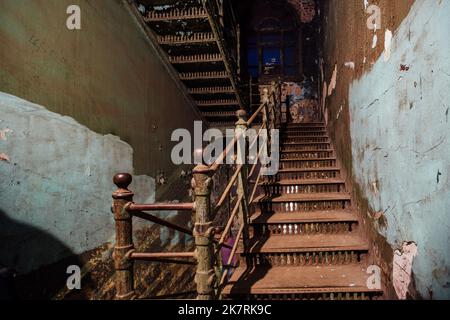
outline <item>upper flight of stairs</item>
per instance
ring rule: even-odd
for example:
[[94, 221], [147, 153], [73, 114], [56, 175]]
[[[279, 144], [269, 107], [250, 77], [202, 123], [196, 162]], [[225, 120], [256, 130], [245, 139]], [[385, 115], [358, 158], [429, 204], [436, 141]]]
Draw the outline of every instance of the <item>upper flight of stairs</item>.
[[[216, 1], [206, 0], [195, 0], [185, 1], [165, 0], [154, 2], [146, 0], [142, 0], [135, 6], [135, 10], [149, 28], [152, 40], [159, 46], [181, 81], [206, 120], [212, 125], [218, 127], [234, 126], [236, 119], [236, 111], [243, 106], [243, 97], [239, 86], [237, 72], [238, 68], [237, 47], [237, 27], [232, 15], [225, 17], [221, 15], [220, 11], [232, 12], [232, 8], [219, 8]], [[225, 1], [223, 5], [228, 6], [229, 2]]]
[[337, 300], [346, 299], [362, 300], [379, 298], [384, 293], [380, 290], [370, 290], [367, 286], [367, 275], [369, 246], [360, 230], [358, 217], [353, 207], [349, 191], [346, 186], [330, 140], [323, 124], [310, 124], [288, 125], [281, 133], [281, 168], [275, 182], [262, 182], [259, 187], [260, 196], [252, 204], [249, 230], [250, 242], [246, 252], [241, 252], [241, 265], [233, 274], [228, 285], [224, 289], [223, 294], [225, 298], [252, 299], [309, 299]]

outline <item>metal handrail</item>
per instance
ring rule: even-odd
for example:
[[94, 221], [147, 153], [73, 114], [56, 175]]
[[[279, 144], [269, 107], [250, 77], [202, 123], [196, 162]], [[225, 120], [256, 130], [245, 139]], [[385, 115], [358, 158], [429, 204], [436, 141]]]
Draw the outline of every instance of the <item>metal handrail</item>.
[[[238, 116], [239, 120], [236, 125], [236, 134], [226, 148], [211, 166], [198, 165], [194, 170], [192, 187], [194, 191], [195, 201], [191, 203], [176, 203], [134, 204], [133, 199], [133, 194], [128, 188], [132, 181], [132, 176], [128, 174], [119, 174], [114, 177], [114, 182], [119, 189], [113, 193], [113, 210], [116, 227], [116, 241], [113, 255], [116, 272], [116, 298], [121, 299], [129, 299], [134, 297], [133, 268], [133, 262], [138, 260], [144, 261], [191, 265], [197, 265], [197, 291], [199, 299], [209, 299], [221, 296], [221, 291], [227, 283], [227, 279], [230, 269], [238, 267], [232, 264], [238, 251], [239, 244], [243, 244], [245, 252], [248, 241], [249, 206], [254, 200], [262, 174], [262, 165], [252, 190], [248, 190], [249, 180], [256, 173], [258, 162], [254, 163], [249, 174], [246, 163], [237, 165], [231, 178], [216, 204], [211, 204], [212, 179], [222, 165], [223, 161], [235, 147], [246, 131], [260, 114], [264, 114], [263, 122], [258, 131], [258, 136], [249, 144], [252, 149], [263, 129], [270, 131], [276, 127], [276, 108], [281, 106], [277, 101], [276, 90], [273, 85], [271, 91], [267, 90], [265, 94], [264, 101], [255, 113], [245, 122], [245, 112], [239, 111]], [[193, 252], [175, 253], [139, 253], [134, 250], [132, 231], [132, 217], [137, 217], [195, 237], [197, 249]], [[170, 211], [192, 211], [195, 216], [195, 226], [193, 231], [160, 218], [148, 213], [152, 211]], [[215, 217], [224, 204], [234, 186], [237, 186], [237, 197], [235, 205], [226, 223], [219, 240], [214, 239], [215, 234], [220, 228], [213, 227], [211, 219]], [[239, 216], [239, 230], [235, 237], [235, 242], [232, 247], [225, 243], [226, 236], [231, 232], [235, 218]], [[222, 265], [220, 254], [222, 248], [230, 248], [231, 252], [226, 264]], [[211, 275], [215, 274], [214, 267], [221, 267], [226, 270], [219, 270], [218, 281], [211, 281]], [[238, 158], [243, 158], [243, 151], [238, 146]], [[263, 146], [267, 148], [270, 140], [270, 132]], [[258, 153], [258, 160], [264, 148], [262, 146]], [[179, 260], [192, 258], [196, 261]]]

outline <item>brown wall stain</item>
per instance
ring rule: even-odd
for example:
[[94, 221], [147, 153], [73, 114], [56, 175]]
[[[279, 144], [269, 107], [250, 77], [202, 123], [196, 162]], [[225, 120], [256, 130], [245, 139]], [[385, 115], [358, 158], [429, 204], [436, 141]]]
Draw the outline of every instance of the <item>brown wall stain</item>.
[[[321, 8], [321, 55], [323, 59], [323, 66], [324, 78], [319, 82], [329, 84], [336, 65], [338, 72], [336, 87], [332, 95], [326, 98], [326, 105], [328, 109], [328, 130], [336, 149], [337, 155], [343, 167], [347, 182], [353, 192], [353, 197], [363, 222], [363, 227], [370, 240], [372, 247], [370, 260], [375, 264], [381, 267], [384, 273], [383, 280], [386, 291], [385, 298], [397, 298], [392, 284], [393, 254], [394, 250], [377, 231], [384, 228], [385, 220], [382, 214], [377, 216], [373, 211], [359, 186], [353, 183], [352, 172], [352, 157], [350, 128], [349, 99], [349, 89], [352, 82], [371, 70], [372, 66], [384, 52], [385, 29], [389, 29], [394, 33], [408, 14], [415, 0], [401, 0], [397, 1], [385, 0], [369, 1], [370, 5], [374, 4], [380, 7], [382, 20], [381, 29], [376, 31], [378, 39], [376, 48], [372, 48], [374, 31], [367, 28], [367, 21], [371, 14], [365, 12], [364, 1], [360, 0], [331, 0], [320, 2]], [[355, 63], [355, 70], [344, 65], [348, 62]]]

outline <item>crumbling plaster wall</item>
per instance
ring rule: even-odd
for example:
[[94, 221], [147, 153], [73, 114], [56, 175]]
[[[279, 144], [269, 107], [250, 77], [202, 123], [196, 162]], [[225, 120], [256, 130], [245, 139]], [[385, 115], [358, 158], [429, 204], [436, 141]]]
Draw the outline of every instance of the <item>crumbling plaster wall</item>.
[[[354, 187], [356, 201], [363, 214], [366, 229], [372, 238], [376, 252], [385, 262], [384, 269], [397, 298], [450, 298], [450, 256], [450, 229], [450, 153], [450, 124], [448, 120], [450, 75], [450, 41], [448, 37], [450, 6], [449, 1], [419, 0], [414, 2], [406, 1], [328, 1], [323, 7], [323, 32], [324, 82], [329, 83], [334, 71], [336, 82], [334, 89], [327, 87], [324, 102], [330, 133], [336, 145], [340, 157]], [[365, 23], [370, 14], [365, 13], [365, 5], [376, 4], [381, 8], [382, 18], [381, 30], [368, 30]], [[384, 36], [393, 34], [392, 42]]]
[[[122, 0], [99, 1], [79, 0], [47, 0], [25, 1], [6, 0], [0, 2], [0, 175], [0, 214], [3, 222], [1, 236], [1, 261], [23, 274], [58, 261], [70, 255], [76, 255], [98, 247], [113, 239], [114, 231], [111, 210], [112, 176], [119, 171], [133, 172], [137, 175], [131, 188], [136, 194], [136, 202], [152, 202], [156, 200], [187, 200], [189, 177], [180, 173], [191, 169], [173, 166], [170, 157], [172, 145], [171, 134], [174, 129], [183, 127], [193, 132], [193, 122], [201, 118], [169, 72], [142, 28]], [[81, 7], [81, 30], [67, 30], [67, 7], [74, 4]], [[161, 228], [159, 248], [174, 246], [186, 238]], [[172, 212], [163, 216], [188, 225], [190, 217]]]
[[[71, 118], [48, 111], [43, 107], [4, 93], [0, 93], [0, 108], [1, 116], [0, 125], [6, 132], [0, 140], [0, 151], [5, 157], [0, 163], [0, 221], [0, 262], [20, 273], [27, 273], [43, 265], [53, 263], [69, 255], [78, 254], [94, 249], [114, 239], [114, 222], [110, 209], [114, 187], [111, 182], [111, 177], [118, 172], [133, 172], [133, 150], [130, 145], [111, 135], [104, 136], [91, 131]], [[136, 197], [137, 201], [153, 202], [155, 198], [155, 179], [148, 176], [135, 176], [131, 189], [135, 189], [140, 196]]]

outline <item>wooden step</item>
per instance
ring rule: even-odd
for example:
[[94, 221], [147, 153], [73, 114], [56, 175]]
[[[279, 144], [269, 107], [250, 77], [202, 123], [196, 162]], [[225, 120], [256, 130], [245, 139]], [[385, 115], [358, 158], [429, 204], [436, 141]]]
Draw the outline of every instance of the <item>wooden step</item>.
[[252, 215], [250, 222], [252, 224], [282, 224], [305, 223], [327, 223], [354, 222], [358, 222], [358, 218], [354, 212], [350, 210], [334, 210], [332, 211], [319, 211], [307, 213], [303, 212], [264, 214], [259, 211]]
[[249, 254], [272, 253], [307, 253], [330, 252], [335, 252], [368, 251], [369, 247], [365, 241], [356, 234], [341, 234], [337, 235], [323, 234], [315, 234], [307, 236], [297, 235], [287, 237], [281, 235], [271, 236], [267, 238], [254, 238], [250, 240], [249, 247]]
[[323, 266], [273, 267], [271, 268], [263, 266], [257, 267], [250, 270], [243, 268], [238, 268], [233, 274], [228, 284], [223, 290], [223, 294], [228, 295], [272, 295], [287, 294], [336, 293], [336, 300], [340, 294], [344, 293], [344, 298], [350, 299], [355, 298], [355, 294], [359, 293], [374, 294], [381, 294], [381, 290], [370, 290], [367, 286], [367, 281], [370, 275], [367, 272], [367, 267], [363, 265], [344, 265], [342, 266]]

